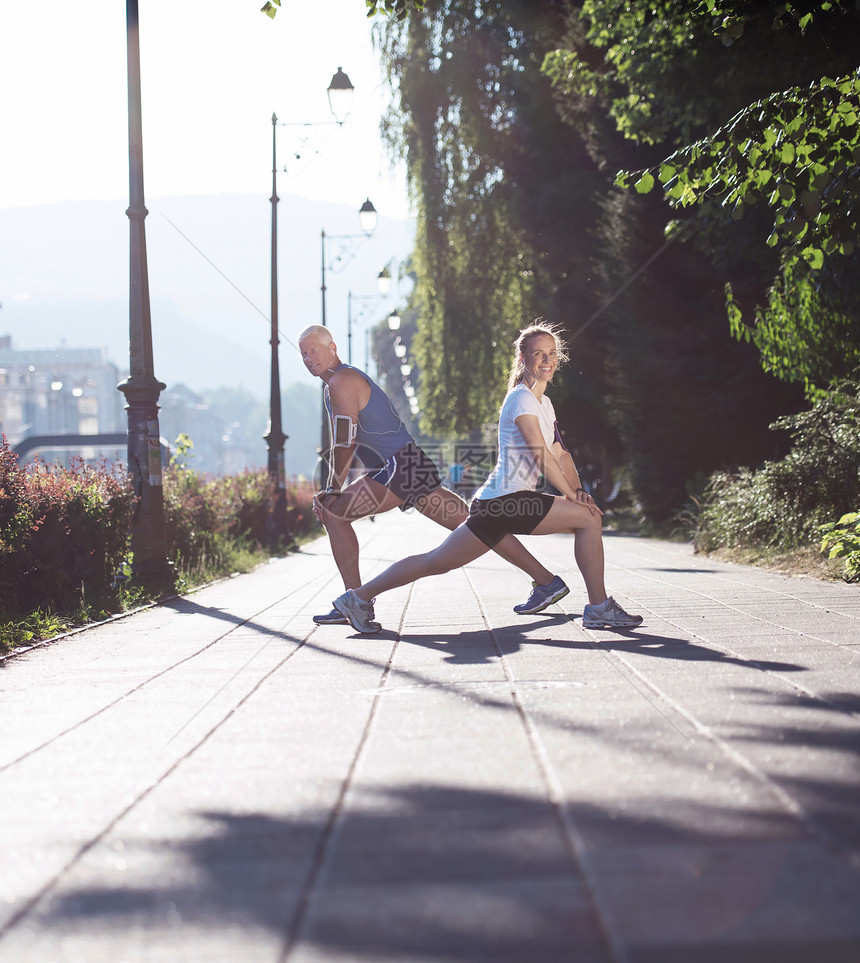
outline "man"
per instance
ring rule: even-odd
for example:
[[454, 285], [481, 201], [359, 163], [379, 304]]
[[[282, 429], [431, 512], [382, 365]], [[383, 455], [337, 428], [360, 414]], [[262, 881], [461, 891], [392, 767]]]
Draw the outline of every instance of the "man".
[[[299, 334], [299, 346], [306, 369], [325, 383], [325, 403], [333, 426], [328, 486], [314, 497], [314, 511], [326, 529], [336, 563], [346, 590], [361, 586], [358, 542], [352, 523], [361, 517], [412, 507], [451, 531], [468, 517], [468, 507], [461, 497], [443, 487], [434, 462], [415, 442], [384, 391], [363, 372], [341, 361], [329, 328], [312, 324]], [[495, 552], [530, 575], [534, 586], [527, 601], [513, 608], [520, 615], [536, 614], [562, 598], [570, 591], [562, 579], [545, 568], [514, 536], [508, 535], [497, 545]], [[347, 624], [347, 619], [334, 608], [328, 613], [312, 617], [317, 624]], [[364, 472], [349, 483], [349, 474], [359, 462]]]

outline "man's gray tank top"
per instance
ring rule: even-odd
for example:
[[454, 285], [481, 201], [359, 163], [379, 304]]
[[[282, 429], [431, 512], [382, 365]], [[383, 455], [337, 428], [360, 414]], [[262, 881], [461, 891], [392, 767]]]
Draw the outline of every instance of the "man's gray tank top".
[[[380, 387], [361, 370], [353, 366], [342, 363], [335, 370], [349, 369], [355, 371], [365, 379], [370, 387], [370, 397], [368, 402], [358, 415], [358, 427], [356, 437], [356, 454], [366, 468], [374, 468], [382, 466], [387, 459], [414, 440], [398, 415], [391, 401]], [[331, 420], [332, 410], [329, 394], [329, 386], [326, 385], [324, 399]]]

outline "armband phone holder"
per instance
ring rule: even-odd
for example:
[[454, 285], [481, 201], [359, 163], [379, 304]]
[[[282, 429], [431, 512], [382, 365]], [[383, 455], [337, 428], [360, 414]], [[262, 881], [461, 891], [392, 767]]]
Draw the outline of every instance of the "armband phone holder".
[[354, 442], [357, 432], [357, 425], [349, 415], [335, 415], [333, 419], [334, 423], [334, 447], [350, 447]]

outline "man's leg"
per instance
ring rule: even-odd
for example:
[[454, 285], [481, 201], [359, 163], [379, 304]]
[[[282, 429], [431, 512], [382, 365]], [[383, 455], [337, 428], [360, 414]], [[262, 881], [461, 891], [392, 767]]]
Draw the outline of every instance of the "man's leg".
[[359, 558], [359, 545], [352, 523], [359, 518], [386, 512], [402, 504], [402, 500], [383, 485], [363, 476], [351, 484], [337, 497], [326, 502], [321, 518], [328, 534], [333, 556], [346, 589], [356, 588], [361, 585]]
[[[450, 490], [441, 487], [415, 501], [415, 507], [424, 515], [451, 530], [456, 528], [468, 517], [468, 507], [463, 499]], [[493, 550], [504, 559], [527, 573], [536, 585], [546, 585], [553, 581], [554, 575], [534, 557], [516, 537], [508, 534]]]

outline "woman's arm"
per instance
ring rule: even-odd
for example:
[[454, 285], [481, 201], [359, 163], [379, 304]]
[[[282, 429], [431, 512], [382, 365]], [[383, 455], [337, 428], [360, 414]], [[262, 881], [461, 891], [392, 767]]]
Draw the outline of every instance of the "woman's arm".
[[[583, 502], [593, 512], [602, 514], [589, 494], [582, 488], [580, 480], [571, 456], [558, 442], [554, 443], [552, 449], [546, 447], [538, 417], [531, 414], [519, 415], [515, 420], [525, 442], [535, 457], [538, 467], [550, 483], [569, 500]], [[556, 449], [560, 451], [560, 456], [556, 454]]]
[[563, 473], [575, 491], [584, 490], [579, 476], [571, 455], [564, 447], [561, 443], [556, 441], [551, 447], [551, 452], [556, 459]]

